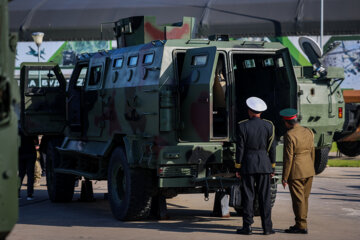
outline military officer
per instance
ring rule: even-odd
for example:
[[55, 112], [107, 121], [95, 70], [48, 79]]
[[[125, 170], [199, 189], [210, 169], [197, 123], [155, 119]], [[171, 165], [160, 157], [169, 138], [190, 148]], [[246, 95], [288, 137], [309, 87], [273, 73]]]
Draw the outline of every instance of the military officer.
[[266, 103], [258, 97], [251, 97], [246, 100], [248, 108], [249, 119], [239, 122], [238, 126], [236, 159], [235, 168], [237, 169], [236, 176], [242, 179], [244, 193], [243, 196], [243, 228], [237, 230], [237, 234], [244, 234], [248, 235], [252, 234], [252, 228], [254, 212], [253, 204], [256, 192], [259, 198], [262, 227], [265, 235], [274, 234], [271, 217], [271, 203], [270, 180], [274, 173], [276, 160], [275, 153], [274, 133], [275, 129], [271, 121], [260, 119], [261, 113], [267, 109]]
[[289, 185], [292, 201], [294, 215], [296, 224], [284, 231], [288, 233], [308, 234], [307, 224], [308, 200], [312, 186], [313, 176], [315, 175], [314, 164], [315, 153], [314, 152], [314, 134], [310, 129], [300, 126], [297, 120], [297, 110], [288, 108], [281, 111], [280, 114], [283, 118], [288, 129], [287, 133], [284, 135], [283, 176], [282, 183], [284, 188]]

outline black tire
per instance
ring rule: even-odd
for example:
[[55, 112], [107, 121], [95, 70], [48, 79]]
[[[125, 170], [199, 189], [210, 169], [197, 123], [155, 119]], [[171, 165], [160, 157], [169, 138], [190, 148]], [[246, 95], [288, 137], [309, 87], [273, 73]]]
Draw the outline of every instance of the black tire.
[[123, 220], [140, 220], [149, 217], [151, 208], [152, 197], [154, 193], [154, 186], [155, 188], [154, 178], [151, 171], [146, 169], [136, 168], [134, 169], [130, 168], [124, 151], [122, 148], [116, 148], [112, 154], [108, 170], [108, 197], [113, 215], [116, 219]]
[[56, 148], [56, 147], [61, 145], [63, 138], [53, 139], [48, 142], [47, 151], [47, 161], [46, 174], [47, 188], [49, 197], [52, 202], [71, 202], [74, 194], [75, 180], [75, 176], [68, 174], [55, 173], [54, 169], [59, 165], [60, 156]]
[[354, 141], [356, 142], [337, 142], [337, 146], [339, 151], [343, 154], [350, 157], [355, 157], [359, 155], [360, 153], [360, 142], [358, 141]]
[[[277, 181], [274, 179], [272, 179], [271, 182], [271, 190], [270, 188], [271, 194], [271, 207], [273, 207], [275, 203], [277, 192]], [[254, 216], [260, 216], [260, 210], [259, 203], [257, 195], [255, 195], [254, 206]], [[242, 208], [234, 208], [238, 215], [241, 216], [242, 216]]]
[[324, 147], [326, 148], [316, 149], [315, 152], [315, 164], [314, 162], [315, 172], [317, 174], [319, 174], [323, 172], [327, 165], [328, 160], [328, 156], [330, 149], [329, 147]]

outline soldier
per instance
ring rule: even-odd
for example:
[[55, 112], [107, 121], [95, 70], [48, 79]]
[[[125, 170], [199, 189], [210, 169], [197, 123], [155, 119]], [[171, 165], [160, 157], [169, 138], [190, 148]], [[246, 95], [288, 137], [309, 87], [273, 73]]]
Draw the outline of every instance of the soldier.
[[274, 135], [275, 128], [271, 121], [261, 119], [260, 114], [268, 108], [264, 101], [256, 97], [251, 97], [246, 100], [248, 108], [249, 119], [239, 122], [238, 127], [238, 133], [235, 169], [237, 169], [236, 176], [242, 179], [243, 185], [243, 228], [237, 230], [237, 234], [244, 234], [248, 235], [252, 234], [251, 225], [254, 223], [253, 218], [254, 214], [253, 205], [255, 194], [257, 193], [259, 200], [262, 225], [264, 235], [274, 234], [275, 233], [272, 227], [271, 212], [271, 203], [270, 180], [275, 171], [275, 160], [276, 162], [275, 151]]
[[315, 174], [314, 165], [315, 154], [314, 151], [314, 134], [310, 129], [300, 126], [297, 120], [297, 110], [288, 108], [281, 111], [280, 114], [284, 119], [286, 127], [289, 129], [284, 136], [283, 175], [282, 183], [284, 188], [289, 185], [292, 201], [294, 215], [296, 224], [285, 230], [288, 233], [308, 234], [307, 225], [308, 199], [310, 194], [313, 178]]
[[21, 138], [21, 144], [19, 150], [19, 174], [20, 180], [19, 197], [20, 199], [20, 189], [25, 175], [27, 175], [27, 200], [33, 200], [34, 186], [34, 173], [36, 157], [36, 150], [35, 146], [37, 143], [37, 138], [29, 136], [25, 136], [23, 131], [21, 127], [19, 125], [19, 134]]

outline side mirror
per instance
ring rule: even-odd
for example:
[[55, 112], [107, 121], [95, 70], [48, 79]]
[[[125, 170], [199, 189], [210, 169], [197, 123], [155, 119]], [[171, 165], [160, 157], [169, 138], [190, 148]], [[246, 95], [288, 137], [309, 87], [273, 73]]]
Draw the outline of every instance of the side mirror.
[[300, 37], [299, 40], [299, 44], [303, 52], [306, 54], [310, 61], [313, 66], [315, 73], [321, 78], [326, 76], [327, 72], [320, 61], [320, 57], [321, 58], [323, 54], [322, 50], [318, 44], [312, 39], [308, 37]]

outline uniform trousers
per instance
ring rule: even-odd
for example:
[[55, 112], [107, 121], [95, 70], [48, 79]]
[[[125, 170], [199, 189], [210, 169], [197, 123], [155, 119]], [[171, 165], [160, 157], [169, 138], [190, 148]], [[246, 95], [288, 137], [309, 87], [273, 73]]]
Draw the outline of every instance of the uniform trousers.
[[[20, 186], [21, 187], [25, 175], [27, 175], [27, 196], [32, 196], [34, 191], [34, 173], [36, 157], [36, 154], [21, 154], [20, 152], [19, 161], [19, 168]], [[20, 193], [20, 188], [19, 191]]]
[[295, 217], [296, 227], [300, 228], [301, 229], [307, 229], [307, 222], [308, 204], [308, 200], [311, 190], [312, 185], [313, 177], [309, 177], [309, 178], [290, 180], [288, 182], [292, 200], [293, 210]]
[[272, 230], [271, 209], [271, 202], [270, 179], [270, 174], [263, 173], [259, 173], [255, 174], [242, 174], [243, 190], [243, 226], [249, 226], [254, 223], [253, 219], [254, 215], [254, 199], [256, 194], [259, 200], [260, 216], [261, 214], [262, 227], [264, 231], [268, 231]]

